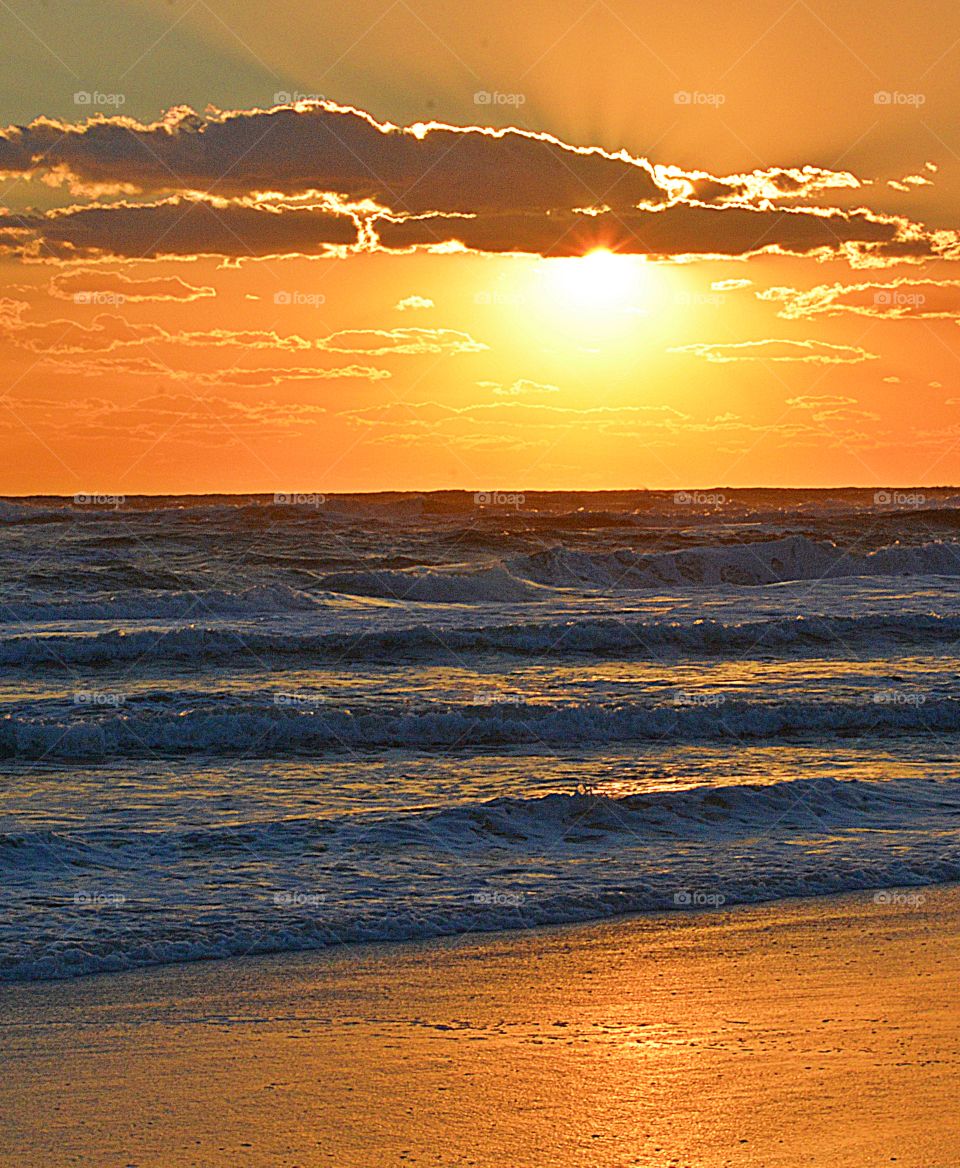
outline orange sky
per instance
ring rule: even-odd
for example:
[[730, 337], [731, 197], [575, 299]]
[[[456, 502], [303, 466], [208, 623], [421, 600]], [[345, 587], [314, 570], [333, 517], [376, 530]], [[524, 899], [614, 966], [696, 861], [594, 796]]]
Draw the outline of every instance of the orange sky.
[[0, 492], [23, 493], [626, 487], [942, 483], [960, 480], [960, 238], [957, 233], [960, 12], [953, 3], [821, 3], [571, 4], [358, 3], [351, 6], [253, 5], [97, 1], [41, 5], [11, 2], [0, 24], [0, 434]]

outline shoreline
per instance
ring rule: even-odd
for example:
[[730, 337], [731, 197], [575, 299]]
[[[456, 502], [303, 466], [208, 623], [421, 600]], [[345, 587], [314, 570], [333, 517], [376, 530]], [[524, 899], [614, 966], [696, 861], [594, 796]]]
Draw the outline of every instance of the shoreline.
[[258, 1168], [414, 1164], [675, 1165], [715, 1168], [728, 1164], [850, 1166], [888, 1162], [918, 1168], [947, 1163], [960, 1137], [960, 1121], [952, 1121], [960, 1075], [953, 1059], [960, 1034], [954, 975], [960, 928], [960, 884], [903, 889], [903, 899], [877, 905], [874, 891], [692, 913], [645, 914], [576, 925], [154, 967], [70, 980], [0, 986], [6, 1069], [0, 1081], [0, 1165], [21, 1168], [76, 1164], [213, 1168], [240, 1163]]
[[960, 888], [960, 881], [952, 879], [931, 884], [903, 885], [878, 885], [781, 895], [762, 900], [737, 900], [698, 891], [690, 893], [690, 902], [675, 902], [672, 908], [663, 906], [626, 909], [604, 916], [538, 921], [513, 925], [494, 924], [419, 935], [325, 941], [299, 948], [256, 949], [251, 946], [245, 951], [208, 954], [186, 958], [165, 958], [122, 967], [0, 981], [0, 1004], [5, 992], [34, 987], [58, 987], [93, 980], [122, 978], [218, 965], [302, 958], [350, 961], [353, 955], [397, 951], [401, 953], [424, 946], [503, 942], [519, 936], [550, 936], [568, 931], [590, 930], [595, 927], [635, 924], [667, 928], [704, 918], [826, 900], [841, 902], [849, 898], [892, 898], [893, 907], [921, 907], [930, 890]]

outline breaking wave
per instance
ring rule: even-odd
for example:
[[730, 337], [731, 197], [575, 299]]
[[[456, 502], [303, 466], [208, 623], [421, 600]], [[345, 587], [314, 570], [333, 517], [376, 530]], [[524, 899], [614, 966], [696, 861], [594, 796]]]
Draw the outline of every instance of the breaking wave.
[[118, 707], [123, 712], [44, 716], [13, 714], [0, 718], [0, 757], [62, 759], [138, 758], [189, 753], [202, 755], [270, 757], [342, 750], [361, 751], [409, 748], [420, 750], [483, 749], [528, 745], [608, 744], [634, 742], [736, 741], [879, 732], [890, 735], [928, 731], [950, 733], [960, 730], [960, 698], [927, 699], [923, 693], [880, 691], [873, 699], [784, 701], [767, 703], [728, 699], [721, 693], [679, 693], [673, 704], [653, 705], [635, 703], [559, 705], [493, 697], [472, 704], [433, 703], [349, 709], [300, 695], [276, 695], [272, 702], [222, 698], [216, 708], [183, 708], [173, 701], [168, 711], [161, 701], [142, 702], [152, 708], [140, 710], [132, 702]]
[[[0, 981], [61, 978], [170, 962], [314, 949], [354, 942], [414, 940], [446, 935], [578, 922], [642, 911], [703, 911], [788, 897], [830, 894], [872, 888], [913, 887], [960, 879], [960, 849], [955, 838], [960, 792], [955, 785], [919, 780], [885, 784], [819, 779], [770, 784], [703, 788], [612, 798], [558, 794], [535, 798], [506, 798], [390, 816], [303, 819], [162, 832], [44, 831], [0, 834], [0, 872], [15, 875], [27, 868], [50, 868], [62, 877], [62, 911], [51, 931], [11, 946], [0, 942]], [[401, 878], [394, 898], [376, 903], [364, 896], [342, 895], [344, 858], [387, 857], [400, 848], [405, 856], [442, 859], [454, 850], [462, 859], [432, 891], [411, 899]], [[236, 909], [187, 918], [163, 915], [194, 879], [203, 887], [246, 857], [274, 872], [295, 871], [296, 861], [308, 859], [315, 893], [291, 893], [289, 877], [246, 890]], [[146, 872], [155, 874], [159, 902], [109, 891]], [[806, 849], [800, 845], [811, 832], [836, 842], [866, 832], [877, 846]], [[495, 848], [512, 882], [486, 878], [471, 862]], [[95, 933], [83, 928], [93, 905], [100, 905]], [[758, 839], [763, 842], [746, 861], [737, 848]], [[177, 888], [163, 889], [172, 865], [177, 865]], [[884, 892], [877, 903], [897, 903], [893, 893]]]
[[796, 581], [865, 576], [960, 576], [960, 550], [954, 542], [933, 542], [916, 546], [894, 545], [865, 553], [852, 552], [832, 542], [795, 535], [784, 538], [724, 544], [657, 553], [626, 550], [592, 553], [560, 547], [514, 557], [501, 564], [487, 566], [328, 574], [321, 579], [323, 588], [358, 595], [436, 603], [469, 603], [534, 599], [546, 588], [607, 591], [630, 589], [646, 590], [680, 586], [756, 586]]
[[135, 661], [194, 662], [248, 659], [257, 666], [268, 660], [303, 659], [307, 662], [364, 662], [442, 660], [464, 655], [496, 653], [523, 657], [584, 655], [611, 658], [659, 657], [668, 654], [719, 657], [735, 654], [744, 659], [760, 654], [859, 649], [879, 651], [888, 647], [950, 644], [960, 639], [960, 617], [918, 612], [894, 615], [786, 617], [729, 623], [708, 619], [656, 621], [604, 616], [451, 627], [425, 623], [386, 628], [370, 625], [337, 632], [310, 631], [290, 632], [268, 631], [257, 627], [201, 625], [107, 630], [98, 632], [55, 632], [0, 636], [0, 666], [62, 665], [67, 666], [109, 666]]

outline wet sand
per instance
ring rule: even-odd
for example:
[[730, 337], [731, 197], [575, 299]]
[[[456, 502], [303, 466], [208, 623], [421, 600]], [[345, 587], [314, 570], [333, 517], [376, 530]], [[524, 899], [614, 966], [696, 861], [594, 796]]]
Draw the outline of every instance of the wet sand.
[[237, 959], [0, 989], [0, 1165], [20, 1168], [79, 1166], [307, 1168], [380, 1168], [387, 1165], [570, 1166], [870, 1166], [895, 1162], [900, 1168], [952, 1168], [960, 1147], [960, 888], [910, 891], [879, 905], [869, 893], [716, 912], [624, 919], [595, 925], [406, 945], [357, 947], [328, 953]]

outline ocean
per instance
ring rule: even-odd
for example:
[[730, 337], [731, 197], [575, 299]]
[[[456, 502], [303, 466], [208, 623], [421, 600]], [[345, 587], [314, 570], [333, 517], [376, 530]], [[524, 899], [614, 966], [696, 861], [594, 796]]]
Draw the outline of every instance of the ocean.
[[683, 914], [787, 897], [876, 889], [876, 906], [922, 899], [925, 885], [960, 879], [960, 540], [960, 499], [953, 489], [538, 493], [29, 498], [0, 500], [0, 981], [61, 978], [170, 962], [583, 921], [644, 910]]

